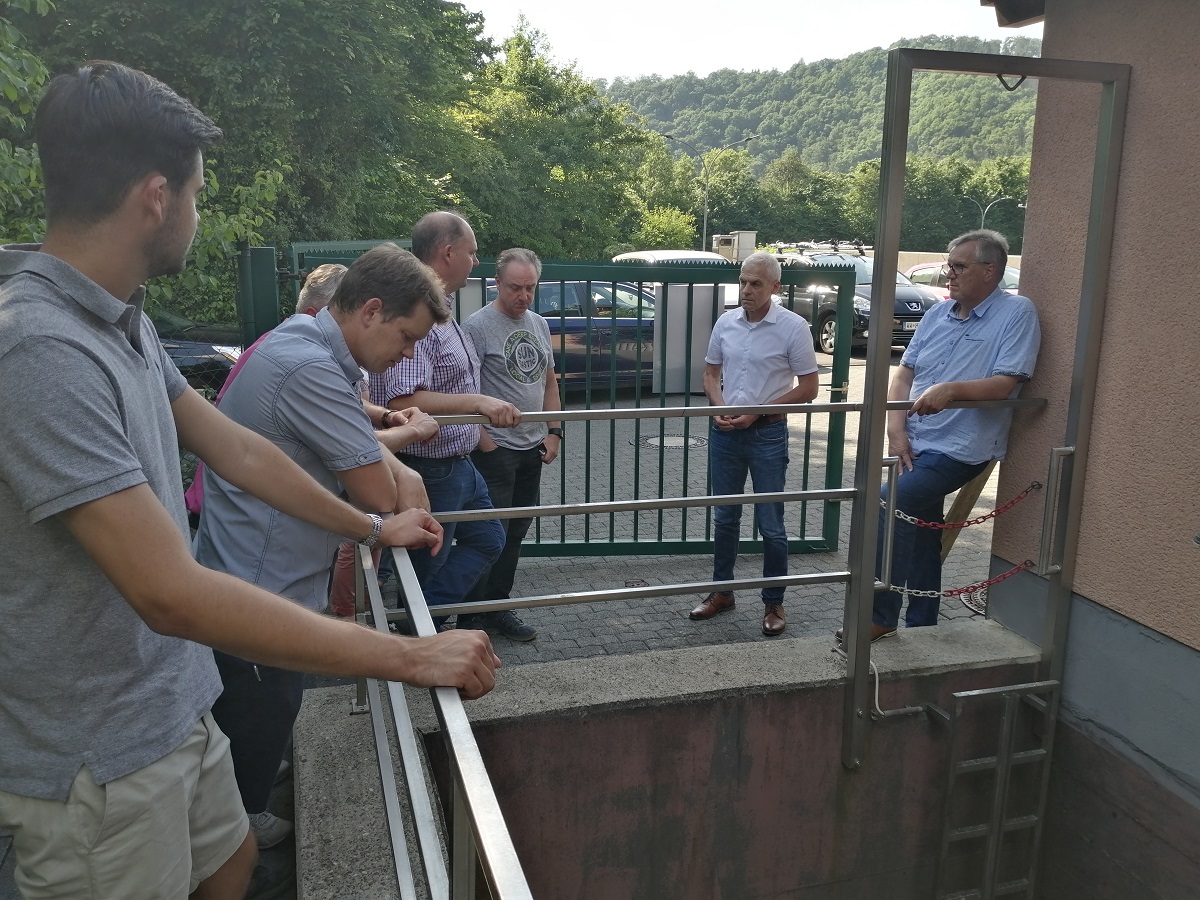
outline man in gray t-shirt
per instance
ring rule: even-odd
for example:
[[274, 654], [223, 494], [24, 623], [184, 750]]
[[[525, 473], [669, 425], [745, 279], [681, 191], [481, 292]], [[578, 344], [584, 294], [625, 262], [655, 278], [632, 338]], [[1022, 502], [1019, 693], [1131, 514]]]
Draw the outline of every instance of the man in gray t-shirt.
[[[561, 409], [549, 330], [545, 319], [530, 309], [541, 273], [540, 259], [531, 251], [517, 247], [502, 252], [497, 260], [497, 298], [467, 319], [463, 329], [470, 335], [481, 362], [480, 392], [510, 402], [523, 413]], [[472, 460], [486, 482], [494, 507], [535, 507], [539, 501], [542, 467], [557, 458], [563, 433], [559, 422], [524, 422], [506, 429], [485, 424]], [[524, 538], [531, 524], [532, 518], [505, 519], [505, 545], [499, 557], [481, 577], [467, 598], [472, 601], [509, 599]], [[538, 633], [512, 610], [459, 617], [458, 628], [481, 629], [521, 641], [533, 640]]]
[[[460, 632], [415, 640], [396, 638], [315, 614], [237, 578], [202, 567], [189, 554], [178, 447], [197, 454], [215, 474], [277, 508], [347, 538], [389, 545], [436, 544], [441, 529], [423, 510], [384, 520], [338, 500], [268, 441], [234, 424], [188, 387], [161, 348], [142, 306], [144, 281], [181, 272], [197, 225], [196, 199], [204, 189], [203, 152], [219, 139], [221, 131], [192, 105], [152, 77], [115, 63], [94, 62], [54, 79], [37, 111], [35, 129], [46, 193], [47, 234], [43, 245], [0, 248], [0, 544], [0, 829], [12, 831], [17, 889], [28, 898], [122, 897], [243, 896], [257, 856], [237, 793], [226, 739], [207, 712], [220, 687], [207, 645], [261, 663], [307, 671], [459, 687], [469, 697], [490, 691], [497, 662], [484, 635]], [[379, 365], [399, 356], [406, 340], [395, 323], [364, 312], [362, 324]]]

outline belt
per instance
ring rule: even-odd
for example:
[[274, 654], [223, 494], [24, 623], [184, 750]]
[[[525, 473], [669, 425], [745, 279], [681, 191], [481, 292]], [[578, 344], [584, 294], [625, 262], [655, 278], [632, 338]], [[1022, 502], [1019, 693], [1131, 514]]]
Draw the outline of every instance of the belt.
[[451, 462], [464, 460], [469, 458], [469, 454], [459, 454], [443, 457], [428, 457], [396, 452], [396, 457], [407, 464], [420, 463], [425, 462], [429, 463], [450, 461]]
[[782, 421], [786, 418], [786, 414], [762, 414], [748, 427], [753, 428], [759, 428]]

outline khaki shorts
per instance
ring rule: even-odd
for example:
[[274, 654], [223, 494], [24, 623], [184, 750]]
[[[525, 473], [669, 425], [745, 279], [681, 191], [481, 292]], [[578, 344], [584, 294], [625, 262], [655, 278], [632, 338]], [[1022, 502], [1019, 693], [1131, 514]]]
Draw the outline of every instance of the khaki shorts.
[[152, 765], [98, 787], [86, 767], [80, 769], [66, 802], [20, 797], [0, 790], [0, 820], [12, 830], [16, 862], [16, 884], [25, 900], [111, 900], [183, 900], [231, 857], [245, 839], [249, 825], [236, 785], [228, 740], [207, 713], [180, 747]]

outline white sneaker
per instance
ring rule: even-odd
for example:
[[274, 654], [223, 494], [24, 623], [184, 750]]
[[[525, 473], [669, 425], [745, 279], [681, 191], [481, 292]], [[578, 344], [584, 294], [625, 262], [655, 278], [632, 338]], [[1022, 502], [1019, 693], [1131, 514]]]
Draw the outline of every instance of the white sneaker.
[[293, 832], [294, 828], [292, 821], [282, 819], [267, 811], [249, 815], [250, 826], [255, 836], [258, 849], [263, 850], [277, 845]]

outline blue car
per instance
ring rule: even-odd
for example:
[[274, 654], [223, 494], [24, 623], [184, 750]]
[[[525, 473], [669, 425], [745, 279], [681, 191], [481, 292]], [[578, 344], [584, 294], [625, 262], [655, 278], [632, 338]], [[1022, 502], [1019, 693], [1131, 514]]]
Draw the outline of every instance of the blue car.
[[[630, 283], [567, 280], [539, 282], [532, 309], [547, 319], [556, 358], [555, 365], [559, 379], [569, 388], [624, 386], [651, 381], [653, 370], [655, 299], [653, 293]], [[489, 278], [486, 288], [487, 301], [495, 299], [497, 292], [494, 280]]]

